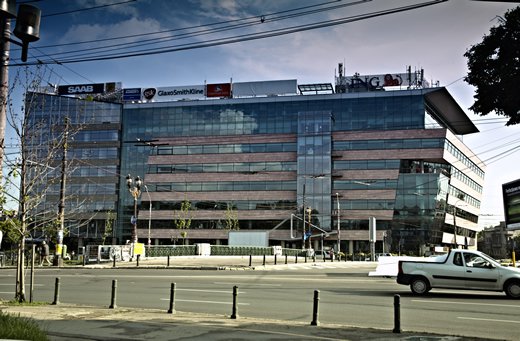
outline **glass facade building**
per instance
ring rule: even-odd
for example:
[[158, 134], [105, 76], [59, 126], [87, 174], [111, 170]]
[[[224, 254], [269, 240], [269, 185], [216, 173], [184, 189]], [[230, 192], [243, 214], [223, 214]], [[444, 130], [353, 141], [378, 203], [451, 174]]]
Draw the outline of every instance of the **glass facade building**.
[[[268, 231], [270, 245], [320, 248], [319, 242], [351, 253], [368, 251], [368, 220], [376, 217], [376, 251], [425, 253], [434, 246], [464, 245], [475, 247], [485, 166], [457, 136], [479, 132], [444, 87], [388, 91], [245, 97], [120, 104], [91, 102], [65, 97], [41, 95], [42, 102], [51, 103], [41, 109], [41, 115], [70, 112], [69, 107], [82, 107], [72, 110], [92, 113], [76, 136], [69, 160], [77, 164], [69, 184], [71, 192], [89, 198], [80, 205], [85, 212], [117, 212], [113, 235], [119, 244], [131, 239], [133, 227], [134, 200], [126, 185], [126, 174], [143, 179], [142, 193], [138, 199], [137, 237], [143, 243], [170, 244], [177, 242], [227, 244], [229, 230], [238, 228], [242, 231]], [[181, 231], [179, 221], [189, 228]], [[72, 201], [68, 205], [78, 205], [79, 201]]]
[[[211, 100], [124, 104], [122, 121], [124, 141], [153, 141], [147, 144], [122, 144], [121, 174], [140, 175], [149, 191], [142, 196], [138, 224], [138, 235], [144, 242], [149, 234], [153, 243], [168, 244], [181, 238], [175, 222], [182, 213], [182, 201], [190, 202], [188, 239], [190, 243], [206, 242], [227, 244], [230, 211], [237, 218], [240, 230], [268, 230], [272, 245], [303, 246], [304, 232], [311, 233], [311, 247], [323, 238], [331, 246], [341, 242], [341, 249], [349, 252], [366, 251], [368, 244], [368, 218], [377, 218], [377, 248], [422, 252], [434, 245], [464, 244], [474, 247], [484, 172], [482, 163], [455, 135], [478, 132], [445, 88], [355, 93], [215, 99]], [[122, 191], [120, 197], [121, 234], [128, 237], [131, 228], [132, 196]], [[338, 239], [338, 216], [340, 231]]]

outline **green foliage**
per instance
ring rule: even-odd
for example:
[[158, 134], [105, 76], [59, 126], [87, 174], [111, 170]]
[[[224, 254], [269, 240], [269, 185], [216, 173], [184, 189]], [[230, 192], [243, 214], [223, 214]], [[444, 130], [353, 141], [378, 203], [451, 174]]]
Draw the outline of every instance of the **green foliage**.
[[177, 229], [189, 229], [191, 225], [191, 218], [190, 213], [191, 207], [191, 203], [188, 199], [184, 199], [181, 204], [181, 206], [180, 210], [177, 214], [177, 218], [175, 220], [175, 225]]
[[230, 230], [239, 230], [239, 223], [237, 211], [234, 208], [232, 204], [228, 204], [226, 210], [226, 214], [225, 229]]
[[105, 222], [105, 226], [104, 231], [102, 237], [102, 245], [105, 245], [106, 238], [112, 235], [113, 230], [113, 226], [116, 216], [114, 212], [108, 210], [107, 215]]
[[484, 116], [492, 112], [510, 118], [505, 125], [514, 125], [520, 123], [520, 96], [518, 96], [518, 85], [520, 81], [520, 6], [505, 13], [504, 18], [500, 18], [499, 25], [491, 28], [489, 35], [483, 37], [482, 42], [471, 47], [464, 55], [468, 60], [469, 74], [464, 78], [467, 83], [476, 87], [476, 92], [474, 96], [475, 102], [470, 108], [474, 113]]
[[13, 315], [0, 311], [0, 339], [9, 339], [41, 341], [45, 341], [49, 340], [45, 332], [40, 329], [36, 322], [32, 319]]
[[5, 238], [15, 244], [18, 244], [22, 238], [21, 227], [20, 221], [17, 219], [8, 219], [6, 220], [0, 221], [0, 228], [4, 233]]

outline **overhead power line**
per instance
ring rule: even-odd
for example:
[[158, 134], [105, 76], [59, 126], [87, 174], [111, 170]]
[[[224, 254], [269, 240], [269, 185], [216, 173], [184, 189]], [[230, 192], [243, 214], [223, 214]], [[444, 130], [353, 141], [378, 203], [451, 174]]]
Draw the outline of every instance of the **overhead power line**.
[[78, 58], [68, 58], [53, 60], [39, 60], [24, 64], [10, 64], [12, 66], [46, 64], [63, 63], [75, 63], [105, 60], [111, 60], [142, 56], [168, 53], [216, 46], [281, 36], [299, 32], [312, 30], [354, 22], [391, 14], [397, 13], [434, 5], [448, 1], [449, 0], [436, 0], [424, 3], [400, 7], [387, 10], [373, 12], [366, 14], [324, 21], [310, 24], [294, 26], [290, 27], [257, 33], [246, 34], [230, 37], [213, 39], [202, 42], [188, 43], [153, 49], [130, 51], [132, 52], [122, 52], [119, 48], [117, 53], [96, 55], [90, 57]]

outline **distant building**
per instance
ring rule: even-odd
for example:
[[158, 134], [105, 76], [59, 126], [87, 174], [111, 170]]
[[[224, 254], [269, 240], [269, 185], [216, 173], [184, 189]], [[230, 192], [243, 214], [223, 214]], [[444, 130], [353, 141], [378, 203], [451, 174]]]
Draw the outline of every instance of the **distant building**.
[[514, 247], [512, 239], [515, 235], [514, 231], [508, 230], [506, 227], [505, 222], [501, 222], [499, 225], [491, 228], [487, 228], [481, 231], [478, 246], [479, 250], [497, 259], [506, 259], [511, 258], [512, 247]]
[[[382, 250], [383, 238], [387, 249], [421, 253], [437, 245], [465, 245], [475, 249], [485, 167], [482, 162], [457, 136], [479, 132], [445, 87], [429, 88], [419, 80], [403, 82], [403, 75], [357, 76], [354, 80], [340, 75], [334, 88], [331, 84], [296, 84], [296, 80], [215, 84], [199, 86], [121, 90], [123, 104], [85, 101], [81, 99], [43, 94], [37, 95], [42, 105], [41, 115], [67, 115], [76, 107], [91, 114], [77, 140], [71, 146], [70, 160], [78, 166], [69, 182], [70, 192], [87, 199], [84, 208], [81, 200], [67, 205], [79, 205], [86, 215], [95, 214], [92, 223], [102, 231], [107, 211], [118, 212], [114, 235], [119, 243], [129, 240], [132, 232], [133, 199], [126, 187], [125, 175], [139, 176], [144, 180], [137, 221], [139, 241], [147, 242], [149, 234], [153, 244], [170, 244], [185, 238], [188, 243], [227, 244], [230, 221], [237, 220], [240, 230], [269, 231], [269, 244], [301, 248], [306, 235], [311, 235], [311, 245], [318, 249], [322, 239], [329, 246], [341, 241], [341, 250], [348, 252], [368, 251], [368, 218], [375, 217], [377, 221], [376, 250]], [[190, 227], [184, 237], [174, 224], [179, 219], [189, 220]], [[190, 210], [181, 211], [182, 201], [189, 202]], [[338, 239], [338, 215], [341, 227]], [[49, 204], [57, 198], [48, 196]], [[76, 235], [86, 236], [83, 230]]]

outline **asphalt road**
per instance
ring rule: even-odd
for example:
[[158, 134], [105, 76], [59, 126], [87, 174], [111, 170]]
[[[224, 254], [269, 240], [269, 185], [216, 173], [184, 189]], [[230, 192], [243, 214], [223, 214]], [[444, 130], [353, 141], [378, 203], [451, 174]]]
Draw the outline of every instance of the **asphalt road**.
[[[108, 307], [111, 302], [112, 279], [117, 279], [117, 306], [168, 309], [171, 283], [175, 283], [175, 309], [179, 311], [224, 315], [232, 315], [233, 286], [238, 286], [237, 310], [238, 316], [305, 322], [313, 321], [313, 292], [319, 289], [319, 322], [353, 326], [392, 329], [394, 325], [394, 294], [400, 294], [401, 329], [455, 335], [461, 335], [509, 340], [517, 340], [520, 329], [520, 301], [508, 299], [503, 293], [433, 290], [429, 295], [422, 297], [413, 296], [407, 287], [395, 284], [395, 279], [367, 277], [368, 269], [359, 268], [350, 269], [332, 268], [298, 269], [279, 271], [218, 271], [155, 269], [38, 269], [35, 278], [34, 300], [52, 302], [54, 297], [55, 278], [60, 277], [60, 302]], [[0, 298], [7, 300], [13, 298], [14, 278], [14, 269], [1, 269], [0, 274]]]

